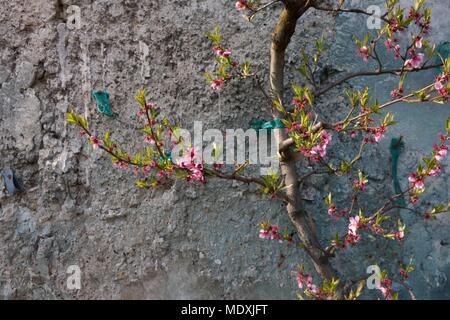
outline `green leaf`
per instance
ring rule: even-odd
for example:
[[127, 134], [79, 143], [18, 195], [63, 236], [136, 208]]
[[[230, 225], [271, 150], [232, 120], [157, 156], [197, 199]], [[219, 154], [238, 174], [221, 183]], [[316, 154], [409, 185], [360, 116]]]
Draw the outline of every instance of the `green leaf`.
[[67, 113], [66, 116], [66, 122], [77, 125], [78, 123], [78, 122], [75, 117], [74, 114], [70, 113]]
[[279, 112], [286, 113], [285, 109], [282, 102], [280, 98], [273, 100], [273, 103], [275, 107]]
[[314, 104], [314, 98], [311, 93], [309, 88], [306, 88], [304, 93], [305, 97], [308, 101], [311, 106]]
[[150, 187], [146, 181], [136, 181], [135, 183], [137, 187], [141, 188], [145, 188], [146, 189], [150, 188]]
[[325, 199], [326, 204], [330, 206], [332, 203], [332, 194], [331, 191]]
[[145, 89], [143, 89], [139, 92], [138, 96], [135, 97], [137, 98], [135, 98], [137, 102], [139, 102], [140, 105], [144, 108], [146, 105], [146, 93]]

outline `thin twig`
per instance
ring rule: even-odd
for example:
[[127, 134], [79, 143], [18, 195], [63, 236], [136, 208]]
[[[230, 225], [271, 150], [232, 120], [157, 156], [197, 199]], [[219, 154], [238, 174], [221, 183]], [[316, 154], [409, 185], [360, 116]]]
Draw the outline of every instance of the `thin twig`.
[[[385, 74], [389, 74], [398, 75], [405, 71], [404, 67], [399, 69], [387, 69], [376, 71], [362, 71], [350, 73], [335, 81], [314, 92], [314, 96], [318, 97], [318, 96], [322, 95], [330, 90], [335, 87], [345, 82], [354, 78], [366, 76], [376, 76]], [[418, 72], [435, 68], [442, 67], [442, 63], [433, 65], [425, 66], [419, 69], [408, 69], [407, 72]]]

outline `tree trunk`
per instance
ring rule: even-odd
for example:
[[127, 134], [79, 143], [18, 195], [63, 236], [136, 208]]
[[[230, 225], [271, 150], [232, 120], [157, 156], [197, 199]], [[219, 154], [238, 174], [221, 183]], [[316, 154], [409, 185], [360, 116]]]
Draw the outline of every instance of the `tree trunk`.
[[[318, 241], [316, 232], [312, 221], [305, 210], [299, 193], [298, 176], [296, 169], [296, 162], [289, 147], [287, 151], [283, 152], [281, 162], [281, 173], [285, 180], [286, 192], [289, 199], [287, 210], [290, 219], [295, 227], [302, 242], [307, 252], [312, 259], [315, 268], [318, 274], [324, 279], [330, 280], [336, 278], [336, 273], [331, 266], [328, 256]], [[279, 20], [272, 37], [270, 75], [270, 80], [271, 92], [275, 98], [283, 99], [284, 81], [285, 51], [294, 33], [298, 19], [307, 11], [310, 6], [310, 1], [306, 0], [283, 0], [285, 6], [282, 11]], [[276, 138], [279, 145], [289, 137], [285, 131], [281, 129], [276, 131]], [[275, 110], [274, 114], [275, 118], [284, 116]]]

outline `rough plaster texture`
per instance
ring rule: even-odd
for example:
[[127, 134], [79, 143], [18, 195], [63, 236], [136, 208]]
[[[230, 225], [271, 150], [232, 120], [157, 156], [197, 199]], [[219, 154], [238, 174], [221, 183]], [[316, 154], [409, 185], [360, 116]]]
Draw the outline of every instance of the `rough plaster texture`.
[[[205, 128], [245, 128], [255, 115], [268, 118], [270, 113], [262, 97], [251, 82], [234, 83], [219, 94], [207, 90], [203, 76], [213, 56], [205, 33], [219, 23], [226, 40], [240, 59], [250, 59], [263, 76], [267, 74], [269, 41], [278, 8], [272, 8], [249, 24], [233, 9], [233, 1], [218, 0], [74, 1], [37, 0], [26, 2], [0, 0], [0, 167], [12, 166], [24, 182], [27, 193], [11, 197], [3, 189], [0, 194], [0, 299], [32, 298], [55, 299], [94, 298], [152, 299], [267, 298], [295, 298], [296, 286], [291, 271], [301, 262], [312, 268], [301, 249], [258, 240], [257, 224], [266, 218], [290, 229], [289, 222], [280, 204], [261, 198], [253, 187], [230, 182], [213, 181], [205, 186], [192, 186], [179, 182], [151, 192], [135, 189], [132, 175], [112, 168], [108, 159], [81, 143], [75, 130], [64, 123], [64, 113], [72, 107], [89, 115], [91, 126], [98, 133], [111, 128], [119, 142], [130, 141], [136, 147], [143, 144], [134, 124], [136, 107], [133, 97], [139, 88], [146, 87], [165, 114], [178, 119], [190, 130], [194, 120], [202, 120]], [[403, 256], [415, 255], [419, 269], [411, 280], [419, 298], [449, 298], [450, 255], [449, 216], [424, 224], [422, 219], [403, 214], [412, 231], [403, 245], [371, 239], [360, 247], [347, 251], [333, 262], [343, 275], [363, 275], [367, 266], [381, 260], [388, 268]], [[327, 63], [348, 70], [355, 69], [354, 48], [350, 45], [350, 33], [363, 31], [365, 21], [352, 16], [335, 17], [310, 11], [299, 24], [299, 31], [289, 49], [286, 83], [300, 79], [294, 70], [298, 65], [297, 53], [322, 34], [332, 41], [332, 53], [327, 56]], [[407, 119], [395, 129], [419, 143], [408, 143], [401, 160], [402, 182], [418, 161], [420, 151], [430, 152], [432, 136], [438, 131], [448, 110], [437, 111], [434, 105], [426, 110], [426, 122], [419, 111], [399, 113]], [[323, 197], [331, 190], [336, 193], [336, 200], [344, 202], [348, 183], [318, 176], [308, 181], [308, 207], [323, 230], [321, 237], [327, 240], [336, 230], [324, 213]], [[375, 209], [383, 197], [392, 195], [386, 143], [371, 149], [362, 162], [373, 179], [367, 195], [368, 208]], [[89, 92], [105, 88], [110, 92], [113, 111], [120, 116], [114, 120], [97, 114]], [[328, 119], [337, 117], [347, 107], [340, 91], [335, 90], [336, 98], [331, 95], [321, 101], [319, 107]], [[78, 264], [82, 271], [82, 290], [72, 291], [66, 288], [67, 267]], [[449, 201], [448, 174], [436, 181], [429, 198], [435, 201]], [[67, 7], [74, 4], [81, 8], [82, 29], [72, 31], [66, 27]], [[391, 88], [392, 81], [370, 82], [381, 94]], [[143, 41], [148, 47], [147, 67], [142, 65], [140, 51]], [[433, 1], [438, 15], [450, 10], [442, 1]], [[346, 152], [332, 144], [331, 155], [344, 157]], [[358, 147], [343, 138], [349, 149], [354, 151]], [[438, 42], [446, 37], [436, 32]], [[378, 297], [373, 291], [367, 297]], [[437, 19], [445, 27], [445, 19]], [[345, 228], [345, 221], [337, 227]]]

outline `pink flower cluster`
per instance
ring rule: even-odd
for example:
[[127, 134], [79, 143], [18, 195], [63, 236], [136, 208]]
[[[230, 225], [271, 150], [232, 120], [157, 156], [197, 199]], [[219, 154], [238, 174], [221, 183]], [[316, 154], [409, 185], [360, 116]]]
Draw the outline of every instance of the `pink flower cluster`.
[[339, 213], [337, 209], [337, 208], [333, 203], [329, 208], [327, 212], [327, 214], [331, 217], [332, 217], [337, 220], [341, 218], [341, 217], [345, 217], [348, 213], [348, 210], [346, 209], [342, 209]]
[[379, 143], [379, 142], [384, 136], [387, 130], [386, 126], [385, 125], [381, 125], [381, 126], [374, 128], [369, 128], [367, 131], [367, 133], [371, 135], [370, 137], [366, 137], [365, 140], [366, 143], [372, 143], [374, 144]]
[[218, 78], [220, 79], [216, 79], [211, 82], [211, 88], [215, 91], [219, 91], [222, 87], [225, 81], [224, 78]]
[[331, 143], [332, 139], [332, 138], [331, 134], [324, 130], [322, 130], [320, 138], [320, 142], [316, 145], [310, 149], [304, 148], [300, 150], [302, 154], [316, 162], [321, 158], [325, 157], [327, 153], [327, 148], [330, 143]]
[[392, 280], [388, 278], [385, 278], [380, 285], [379, 289], [382, 293], [384, 298], [388, 300], [392, 300], [393, 298], [392, 294], [393, 292], [392, 284]]
[[399, 272], [403, 279], [404, 278], [405, 280], [409, 278], [409, 275], [407, 270], [403, 268], [400, 268]]
[[369, 60], [370, 55], [369, 54], [369, 50], [367, 46], [362, 46], [362, 47], [358, 49], [357, 54], [362, 57], [364, 62], [368, 62]]
[[400, 240], [400, 241], [404, 239], [405, 233], [405, 228], [404, 226], [400, 226], [397, 232], [394, 233], [394, 235], [395, 239]]
[[308, 102], [306, 98], [300, 99], [294, 98], [292, 103], [293, 103], [294, 106], [299, 110], [303, 110], [306, 105]]
[[129, 164], [123, 161], [119, 160], [115, 162], [114, 161], [114, 166], [121, 169], [126, 170], [129, 168]]
[[404, 67], [410, 67], [414, 69], [419, 69], [422, 65], [423, 61], [424, 63], [425, 55], [422, 53], [415, 53], [417, 52], [413, 49], [411, 49], [409, 53], [411, 56], [411, 58], [406, 60], [404, 65], [406, 66]]
[[360, 223], [360, 219], [359, 215], [354, 217], [350, 217], [349, 219], [349, 223], [350, 222], [348, 226], [347, 234], [344, 245], [354, 245], [360, 241], [361, 239], [361, 235], [357, 232], [360, 227], [361, 227]]
[[445, 102], [449, 100], [449, 93], [445, 85], [449, 82], [450, 78], [449, 75], [442, 75], [437, 77], [436, 78], [434, 88], [435, 86], [435, 88], [443, 98]]
[[278, 225], [271, 225], [265, 226], [267, 225], [262, 224], [262, 228], [260, 231], [259, 237], [262, 239], [279, 240], [279, 242], [282, 242], [282, 237], [280, 233], [279, 234], [279, 229]]
[[367, 178], [363, 176], [361, 176], [353, 181], [353, 188], [358, 191], [363, 192], [365, 192], [366, 188], [366, 186], [368, 182]]
[[141, 117], [145, 116], [148, 110], [153, 110], [157, 107], [156, 106], [154, 103], [150, 102], [145, 105], [145, 108], [141, 108], [136, 114], [136, 116]]
[[219, 47], [220, 46], [214, 46], [212, 50], [216, 55], [221, 57], [228, 58], [231, 56], [231, 49], [225, 49], [225, 50]]
[[415, 193], [421, 193], [425, 190], [424, 177], [419, 176], [417, 173], [412, 173], [408, 178], [410, 185], [414, 190]]
[[240, 0], [235, 3], [235, 5], [236, 9], [240, 11], [243, 10], [247, 9], [248, 7], [248, 5], [247, 0]]
[[178, 164], [181, 169], [185, 169], [189, 171], [191, 173], [187, 176], [186, 180], [189, 182], [196, 181], [203, 183], [205, 183], [205, 179], [203, 173], [203, 166], [201, 163], [197, 163], [197, 151], [193, 148], [189, 148], [185, 156], [183, 158], [179, 159]]
[[435, 157], [436, 161], [440, 162], [444, 159], [448, 152], [449, 147], [447, 145], [443, 144], [439, 145], [434, 145]]
[[388, 51], [394, 50], [392, 51], [396, 52], [394, 53], [394, 57], [398, 60], [401, 56], [400, 49], [401, 51], [401, 46], [399, 45], [400, 41], [398, 38], [389, 38], [385, 40], [385, 43], [384, 43]]
[[439, 137], [442, 143], [433, 145], [433, 158], [430, 160], [427, 168], [410, 174], [408, 178], [411, 189], [410, 194], [410, 202], [413, 204], [417, 204], [419, 200], [419, 195], [425, 191], [425, 181], [424, 183], [426, 177], [434, 177], [439, 176], [442, 172], [441, 163], [448, 154], [449, 147], [447, 143], [450, 139], [449, 135], [440, 134]]
[[96, 150], [103, 144], [101, 140], [100, 140], [94, 136], [90, 136], [89, 139], [91, 143], [94, 150]]
[[390, 94], [392, 98], [398, 98], [403, 97], [404, 89], [405, 88], [401, 87], [400, 88], [392, 90]]
[[431, 29], [431, 20], [429, 19], [425, 19], [425, 16], [420, 12], [415, 10], [414, 7], [411, 7], [408, 17], [414, 19], [414, 23], [421, 28], [421, 33], [426, 34], [428, 34]]
[[[236, 68], [239, 64], [239, 63], [235, 61], [231, 61], [231, 56], [232, 52], [231, 49], [224, 49], [217, 45], [212, 48], [212, 49], [215, 54], [220, 58], [224, 58], [223, 59], [219, 61], [221, 65], [225, 64], [229, 64], [232, 68]], [[230, 79], [231, 77], [228, 73], [227, 75], [216, 78], [211, 80], [211, 88], [215, 91], [219, 91], [222, 87], [224, 85], [225, 81]]]
[[297, 284], [300, 289], [303, 289], [305, 286], [305, 293], [308, 293], [318, 299], [322, 299], [323, 298], [323, 294], [321, 289], [316, 286], [313, 282], [313, 278], [310, 274], [306, 274], [301, 270], [299, 270], [296, 277]]
[[278, 240], [280, 244], [284, 241], [291, 242], [293, 241], [290, 235], [283, 235], [283, 234], [279, 232], [279, 228], [278, 225], [274, 224], [270, 224], [269, 222], [263, 222], [265, 223], [261, 223], [261, 228], [259, 233], [259, 237], [262, 239]]

